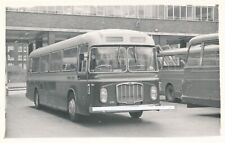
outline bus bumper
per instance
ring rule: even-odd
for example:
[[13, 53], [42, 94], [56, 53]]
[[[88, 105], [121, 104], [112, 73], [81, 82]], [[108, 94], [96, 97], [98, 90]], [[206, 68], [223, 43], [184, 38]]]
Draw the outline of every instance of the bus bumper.
[[158, 105], [149, 104], [145, 105], [135, 105], [119, 106], [115, 106], [99, 107], [90, 107], [89, 110], [90, 113], [102, 113], [123, 112], [140, 111], [144, 111], [161, 110], [168, 110], [175, 109], [175, 106], [164, 106]]

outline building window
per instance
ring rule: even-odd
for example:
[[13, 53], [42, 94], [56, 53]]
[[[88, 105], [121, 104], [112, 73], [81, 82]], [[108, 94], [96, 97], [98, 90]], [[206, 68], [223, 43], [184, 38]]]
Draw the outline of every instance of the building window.
[[18, 46], [18, 52], [23, 52], [23, 48], [20, 44], [20, 46]]
[[14, 61], [15, 60], [13, 56], [12, 58], [9, 54], [8, 56], [8, 60], [10, 61]]
[[138, 9], [138, 18], [144, 18], [144, 6], [139, 6]]
[[129, 17], [136, 18], [136, 7], [134, 6], [130, 6], [129, 9]]
[[113, 9], [113, 16], [120, 17], [121, 17], [121, 6], [114, 6]]
[[159, 8], [158, 6], [159, 12], [158, 10], [159, 14], [159, 17], [160, 19], [164, 19], [164, 12], [165, 14], [164, 9], [164, 5], [159, 5]]
[[22, 63], [19, 63], [18, 66], [22, 68]]
[[12, 63], [8, 63], [8, 66], [13, 66], [13, 64]]
[[181, 6], [181, 19], [186, 19], [186, 6]]
[[123, 6], [121, 10], [122, 10], [121, 13], [122, 17], [129, 17], [129, 6]]
[[43, 13], [47, 13], [48, 9], [46, 6], [40, 6], [38, 9], [39, 12]]
[[27, 48], [29, 47], [25, 46], [23, 48], [24, 53], [25, 52], [27, 52]]
[[213, 21], [213, 8], [214, 7], [210, 6], [208, 8], [208, 21]]
[[23, 65], [23, 69], [27, 69], [27, 67], [25, 63]]
[[25, 54], [23, 57], [23, 61], [26, 61], [27, 60], [27, 56]]
[[145, 8], [145, 18], [152, 18], [152, 10], [151, 6], [147, 6], [143, 7]]
[[111, 6], [106, 6], [105, 9], [105, 16], [113, 16], [113, 7]]
[[61, 14], [63, 13], [63, 7], [61, 6], [56, 6], [55, 11], [56, 9], [56, 13]]
[[13, 51], [14, 50], [14, 46], [10, 45], [8, 45], [8, 52]]
[[201, 7], [200, 6], [196, 6], [194, 10], [195, 12], [195, 20], [201, 20]]
[[74, 7], [73, 8], [73, 14], [78, 15], [87, 15], [87, 8], [83, 6], [76, 6]]
[[98, 16], [104, 16], [104, 7], [101, 6], [97, 6], [96, 12]]
[[202, 19], [203, 21], [207, 21], [207, 7], [202, 7]]
[[47, 6], [47, 9], [48, 13], [56, 13], [56, 7], [54, 6]]
[[215, 6], [214, 9], [214, 21], [218, 21], [219, 12], [218, 11], [218, 6]]
[[154, 5], [150, 8], [152, 8], [152, 18], [157, 19], [158, 17], [158, 6]]
[[22, 61], [23, 59], [22, 60], [23, 56], [22, 55], [18, 55], [18, 61]]
[[90, 15], [94, 15], [93, 16], [97, 15], [97, 8], [94, 6], [90, 6]]
[[187, 6], [187, 20], [193, 20], [193, 7], [191, 6]]
[[168, 8], [168, 19], [173, 19], [173, 6], [169, 5]]
[[63, 7], [63, 13], [66, 14], [72, 14], [73, 12], [73, 7], [71, 6], [67, 6]]
[[180, 6], [174, 6], [174, 19], [180, 19]]

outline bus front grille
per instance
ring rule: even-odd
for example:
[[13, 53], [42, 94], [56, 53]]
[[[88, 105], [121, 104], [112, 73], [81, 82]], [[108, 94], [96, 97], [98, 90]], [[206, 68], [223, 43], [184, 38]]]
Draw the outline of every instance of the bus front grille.
[[116, 85], [117, 101], [118, 103], [133, 104], [137, 103], [138, 102], [142, 102], [143, 100], [143, 85], [142, 83], [132, 82], [127, 82], [125, 83], [118, 84]]

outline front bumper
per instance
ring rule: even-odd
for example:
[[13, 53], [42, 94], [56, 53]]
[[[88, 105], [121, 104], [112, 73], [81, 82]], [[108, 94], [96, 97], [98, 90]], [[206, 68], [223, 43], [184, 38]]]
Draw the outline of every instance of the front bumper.
[[107, 113], [120, 112], [124, 112], [139, 111], [143, 111], [160, 110], [168, 110], [175, 109], [175, 106], [165, 106], [150, 104], [146, 104], [144, 105], [135, 105], [119, 106], [115, 106], [99, 107], [89, 107], [89, 112], [92, 113]]

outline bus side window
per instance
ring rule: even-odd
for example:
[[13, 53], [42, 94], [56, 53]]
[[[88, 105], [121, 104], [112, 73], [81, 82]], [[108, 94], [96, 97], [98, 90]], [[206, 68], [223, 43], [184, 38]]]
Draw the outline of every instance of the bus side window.
[[49, 70], [49, 55], [44, 55], [46, 56], [42, 56], [40, 62], [41, 60], [40, 65], [40, 71], [43, 72], [48, 72]]
[[202, 65], [205, 66], [219, 66], [219, 51], [207, 51], [206, 48], [207, 48], [206, 46], [204, 51]]
[[187, 66], [200, 66], [201, 52], [201, 45], [194, 45], [196, 46], [191, 46], [191, 47], [189, 51], [187, 62]]
[[51, 54], [51, 58], [50, 67], [50, 71], [57, 72], [61, 70], [61, 66], [62, 62], [61, 63], [62, 60], [61, 51], [56, 52], [52, 53]]
[[63, 51], [63, 57], [62, 61], [63, 63], [62, 67], [63, 71], [76, 71], [77, 69], [77, 48], [71, 48], [73, 49], [68, 49]]
[[40, 58], [38, 57], [34, 58], [32, 58], [31, 63], [31, 72], [39, 72], [39, 62]]

